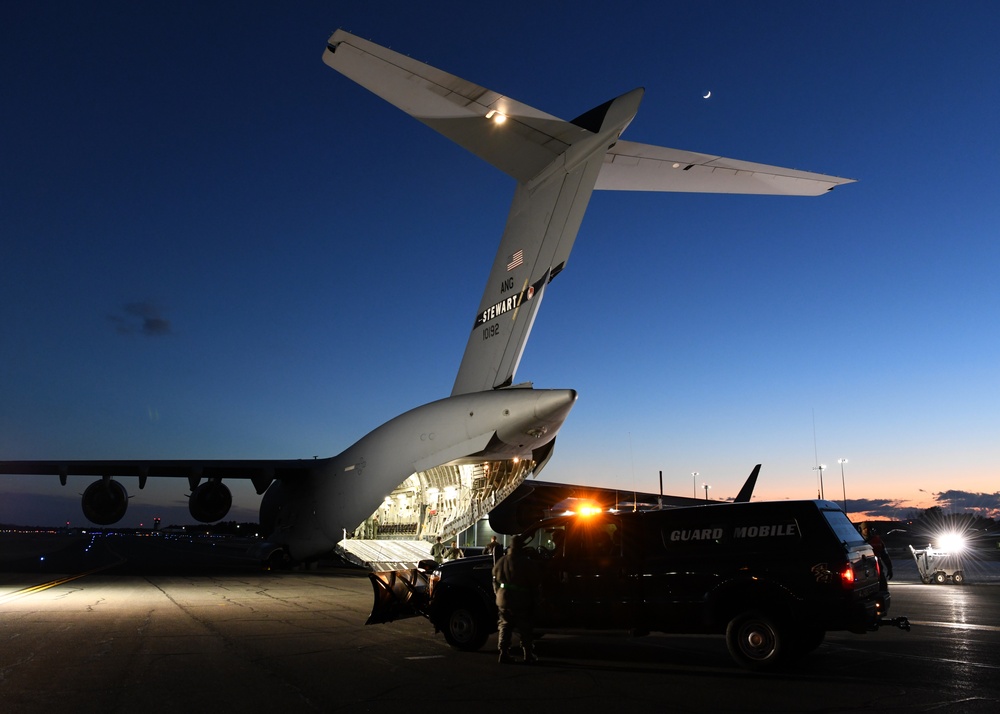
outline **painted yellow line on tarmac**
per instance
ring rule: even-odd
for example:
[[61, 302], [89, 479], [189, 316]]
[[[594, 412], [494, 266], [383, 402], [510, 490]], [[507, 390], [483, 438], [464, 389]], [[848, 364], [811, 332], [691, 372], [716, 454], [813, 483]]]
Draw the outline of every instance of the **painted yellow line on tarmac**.
[[96, 573], [118, 565], [118, 563], [114, 563], [97, 568], [81, 573], [33, 586], [27, 587], [0, 597], [0, 605], [5, 604], [14, 600], [52, 588]]

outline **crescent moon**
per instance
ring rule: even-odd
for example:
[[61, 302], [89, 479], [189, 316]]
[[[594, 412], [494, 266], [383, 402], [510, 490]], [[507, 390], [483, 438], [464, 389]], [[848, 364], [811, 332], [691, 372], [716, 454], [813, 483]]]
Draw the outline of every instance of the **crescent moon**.
[[706, 93], [708, 94], [703, 95], [703, 99], [707, 99], [711, 97], [711, 92], [710, 90]]

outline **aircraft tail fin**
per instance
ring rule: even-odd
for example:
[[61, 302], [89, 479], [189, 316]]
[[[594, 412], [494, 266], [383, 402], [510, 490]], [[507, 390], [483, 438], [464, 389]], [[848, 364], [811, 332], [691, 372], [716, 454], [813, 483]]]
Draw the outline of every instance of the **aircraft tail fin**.
[[733, 502], [736, 503], [748, 503], [751, 499], [758, 475], [761, 468], [761, 464], [757, 464], [754, 468]]
[[573, 143], [529, 179], [518, 183], [505, 228], [471, 331], [452, 394], [494, 389], [511, 385], [536, 316], [546, 287], [565, 267], [602, 166], [607, 148], [614, 143], [637, 111], [643, 92], [636, 89], [596, 108], [574, 121], [589, 125], [590, 129], [565, 121], [578, 130]]
[[453, 389], [453, 395], [511, 386], [546, 285], [565, 267], [593, 189], [815, 195], [850, 180], [619, 140], [637, 110], [644, 90], [636, 89], [587, 112], [568, 122], [503, 95], [338, 29], [329, 39], [323, 59], [326, 64], [513, 177], [518, 183], [502, 240], [475, 318]]
[[636, 113], [643, 92], [640, 88], [592, 109], [570, 122], [340, 30], [331, 35], [323, 58], [326, 64], [513, 177], [518, 182], [507, 224], [478, 309], [452, 394], [489, 390], [511, 385], [546, 286], [564, 268], [607, 152]]

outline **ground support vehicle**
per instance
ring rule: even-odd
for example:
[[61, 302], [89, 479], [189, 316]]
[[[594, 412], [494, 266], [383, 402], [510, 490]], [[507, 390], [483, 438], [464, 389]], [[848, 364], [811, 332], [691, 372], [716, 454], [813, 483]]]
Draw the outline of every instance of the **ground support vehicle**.
[[941, 584], [952, 583], [957, 585], [965, 582], [961, 556], [952, 552], [939, 550], [929, 546], [925, 549], [915, 549], [910, 545], [910, 550], [916, 563], [919, 576], [924, 584]]
[[[819, 647], [827, 631], [870, 632], [886, 624], [909, 630], [907, 618], [886, 619], [891, 600], [872, 549], [835, 503], [823, 501], [718, 504], [660, 510], [561, 516], [543, 520], [521, 535], [529, 556], [538, 560], [542, 576], [535, 616], [538, 631], [616, 630], [633, 634], [664, 633], [703, 633], [723, 635], [734, 661], [749, 669], [766, 669]], [[454, 648], [479, 649], [496, 628], [497, 614], [492, 583], [492, 558], [470, 558], [404, 571], [370, 574], [376, 599], [368, 623], [386, 622], [418, 614], [426, 617]]]

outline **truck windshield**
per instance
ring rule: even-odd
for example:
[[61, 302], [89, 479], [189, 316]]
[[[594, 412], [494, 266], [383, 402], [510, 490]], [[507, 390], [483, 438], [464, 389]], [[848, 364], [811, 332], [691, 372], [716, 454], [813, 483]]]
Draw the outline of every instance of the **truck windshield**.
[[822, 510], [823, 515], [835, 533], [838, 539], [848, 544], [859, 543], [863, 543], [864, 541], [859, 532], [854, 526], [843, 512], [839, 510]]

